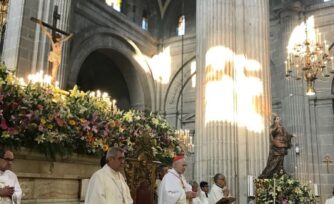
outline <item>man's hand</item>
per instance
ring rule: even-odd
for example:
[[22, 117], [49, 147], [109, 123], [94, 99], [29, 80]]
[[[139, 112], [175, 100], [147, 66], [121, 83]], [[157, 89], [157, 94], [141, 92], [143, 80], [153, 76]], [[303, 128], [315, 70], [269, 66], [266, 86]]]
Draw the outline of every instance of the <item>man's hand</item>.
[[224, 197], [228, 197], [229, 195], [229, 189], [225, 187], [223, 190], [223, 193]]
[[187, 193], [186, 191], [186, 198], [189, 199], [195, 198], [197, 195], [197, 193], [192, 191], [188, 191]]
[[7, 197], [11, 198], [15, 190], [14, 191], [14, 187], [5, 186], [4, 188], [0, 188], [0, 196], [3, 197]]

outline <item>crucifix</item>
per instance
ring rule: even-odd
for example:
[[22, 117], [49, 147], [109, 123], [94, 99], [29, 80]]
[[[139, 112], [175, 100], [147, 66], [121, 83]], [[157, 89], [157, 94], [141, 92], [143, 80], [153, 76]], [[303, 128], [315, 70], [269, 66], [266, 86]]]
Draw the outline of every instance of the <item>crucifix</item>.
[[[33, 17], [31, 17], [31, 20], [36, 23], [39, 24], [42, 30], [47, 36], [51, 42], [52, 43], [51, 45], [52, 49], [49, 54], [48, 59], [52, 66], [51, 69], [51, 74], [52, 82], [55, 82], [57, 77], [58, 70], [61, 63], [62, 47], [62, 43], [70, 39], [73, 35], [73, 33], [68, 33], [58, 28], [57, 27], [57, 23], [59, 19], [60, 21], [60, 15], [58, 12], [58, 6], [54, 6], [53, 19], [53, 24], [51, 25]], [[48, 31], [47, 28], [52, 30], [52, 32]]]
[[330, 157], [331, 156], [327, 155], [323, 158], [325, 159], [321, 162], [326, 163], [327, 167], [327, 173], [329, 173], [329, 164], [333, 162], [330, 158]]

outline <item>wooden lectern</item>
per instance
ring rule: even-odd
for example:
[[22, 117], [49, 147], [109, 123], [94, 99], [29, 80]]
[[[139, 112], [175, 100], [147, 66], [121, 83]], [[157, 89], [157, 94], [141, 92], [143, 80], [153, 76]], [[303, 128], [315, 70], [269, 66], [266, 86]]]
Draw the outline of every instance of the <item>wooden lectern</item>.
[[233, 197], [225, 197], [221, 199], [215, 204], [228, 204], [233, 203], [236, 199]]

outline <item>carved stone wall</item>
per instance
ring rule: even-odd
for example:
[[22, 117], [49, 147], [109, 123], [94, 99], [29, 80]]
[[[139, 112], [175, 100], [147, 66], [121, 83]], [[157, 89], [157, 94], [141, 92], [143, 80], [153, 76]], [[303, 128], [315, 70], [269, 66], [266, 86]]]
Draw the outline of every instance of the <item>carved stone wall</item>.
[[22, 204], [39, 203], [56, 203], [60, 204], [67, 203], [79, 203], [83, 179], [88, 179], [95, 171], [99, 169], [99, 157], [80, 155], [75, 154], [68, 158], [64, 159], [57, 159], [56, 161], [52, 162], [46, 159], [45, 156], [40, 154], [23, 149], [23, 150], [14, 152], [15, 160], [12, 170], [17, 174], [23, 193]]

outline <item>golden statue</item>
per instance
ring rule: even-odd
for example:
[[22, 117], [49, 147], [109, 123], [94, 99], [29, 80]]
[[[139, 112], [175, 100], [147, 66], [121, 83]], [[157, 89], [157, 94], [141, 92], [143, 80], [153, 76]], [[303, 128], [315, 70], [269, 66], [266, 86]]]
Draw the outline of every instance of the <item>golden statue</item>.
[[49, 54], [48, 59], [48, 61], [52, 63], [52, 67], [51, 72], [52, 82], [55, 82], [57, 77], [58, 70], [61, 63], [62, 51], [62, 43], [70, 39], [73, 35], [73, 33], [70, 34], [70, 35], [62, 37], [61, 35], [57, 33], [53, 36], [51, 32], [50, 33], [44, 25], [43, 24], [40, 20], [36, 22], [41, 26], [41, 30], [45, 33], [51, 42], [52, 44], [52, 49]]

